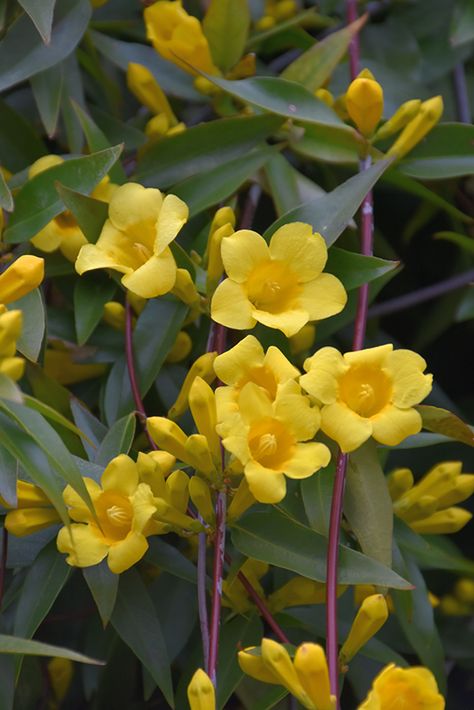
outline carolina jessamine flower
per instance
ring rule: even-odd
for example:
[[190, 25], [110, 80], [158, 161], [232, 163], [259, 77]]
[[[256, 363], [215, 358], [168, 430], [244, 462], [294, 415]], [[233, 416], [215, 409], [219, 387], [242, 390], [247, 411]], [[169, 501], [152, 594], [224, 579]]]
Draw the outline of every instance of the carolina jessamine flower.
[[373, 681], [372, 688], [363, 703], [359, 705], [358, 710], [383, 710], [396, 707], [405, 710], [445, 710], [445, 700], [439, 692], [435, 679], [431, 672], [424, 667], [401, 668], [389, 663]]
[[145, 8], [144, 14], [147, 36], [155, 49], [162, 57], [175, 64], [185, 71], [197, 76], [198, 71], [216, 75], [220, 73], [213, 62], [208, 42], [200, 22], [196, 17], [189, 15], [183, 7], [180, 0], [160, 0]]
[[154, 115], [147, 124], [145, 130], [146, 135], [152, 140], [176, 133], [186, 129], [184, 123], [179, 123], [166, 96], [150, 70], [146, 67], [137, 63], [129, 63], [127, 70], [127, 85], [130, 90], [142, 104], [148, 108]]
[[407, 101], [400, 105], [394, 114], [377, 131], [373, 139], [373, 141], [383, 140], [398, 132], [408, 124], [417, 114], [421, 106], [421, 99], [413, 99]]
[[232, 427], [230, 432], [225, 422], [216, 429], [223, 434], [222, 444], [235, 458], [240, 464], [249, 486], [251, 492], [260, 503], [275, 503], [281, 501], [286, 493], [286, 483], [285, 476], [296, 479], [306, 478], [328, 464], [330, 459], [329, 449], [323, 444], [309, 441], [319, 428], [320, 416], [318, 408], [310, 405], [309, 399], [302, 395], [297, 383], [291, 380], [279, 386], [274, 402], [270, 400], [264, 390], [253, 382], [249, 382], [242, 388], [238, 400], [238, 416], [232, 419]]
[[18, 300], [39, 286], [43, 280], [44, 276], [44, 259], [33, 255], [22, 255], [13, 261], [0, 275], [0, 304], [7, 305], [12, 302]]
[[298, 9], [297, 3], [293, 0], [265, 0], [264, 14], [256, 23], [256, 29], [262, 31], [270, 29], [276, 24], [292, 17], [297, 13]]
[[59, 341], [53, 341], [50, 347], [46, 349], [44, 357], [44, 372], [59, 383], [63, 385], [69, 385], [98, 377], [103, 374], [107, 367], [104, 363], [88, 363], [80, 361], [84, 358], [80, 348], [69, 348]]
[[21, 332], [23, 319], [23, 314], [21, 310], [1, 311], [4, 307], [0, 305], [0, 373], [14, 380], [18, 380], [22, 377], [25, 366], [25, 362], [23, 358], [15, 356], [16, 350], [16, 344]]
[[202, 669], [198, 669], [194, 674], [187, 688], [187, 694], [190, 710], [215, 710], [216, 706], [215, 695], [215, 689], [208, 675]]
[[348, 114], [359, 130], [364, 136], [368, 137], [373, 133], [381, 118], [383, 110], [383, 91], [381, 85], [376, 81], [371, 72], [365, 69], [359, 75], [349, 86], [345, 95], [345, 103]]
[[258, 321], [269, 327], [278, 329], [288, 336], [295, 335], [309, 320], [320, 320], [340, 312], [347, 301], [347, 295], [340, 281], [334, 275], [322, 273], [327, 260], [327, 248], [322, 236], [314, 232], [309, 224], [297, 222], [284, 225], [275, 232], [268, 245], [258, 233], [250, 230], [240, 230], [222, 240], [222, 258], [228, 278], [221, 282], [215, 291], [211, 304], [211, 317], [218, 323], [236, 329], [252, 329]]
[[324, 347], [305, 361], [304, 367], [307, 373], [300, 378], [301, 387], [321, 403], [321, 428], [324, 433], [336, 441], [344, 452], [354, 451], [372, 436], [378, 442], [391, 446], [396, 445], [408, 436], [420, 432], [422, 425], [421, 416], [413, 407], [424, 399], [431, 391], [432, 375], [423, 374], [427, 364], [422, 357], [409, 350], [394, 350], [391, 344], [343, 354], [331, 347]]
[[187, 220], [189, 211], [187, 205], [176, 196], [170, 194], [164, 197], [158, 189], [144, 187], [136, 183], [127, 183], [116, 190], [109, 204], [109, 217], [106, 221], [96, 244], [87, 244], [80, 250], [75, 266], [79, 275], [97, 268], [111, 268], [124, 274], [121, 280], [123, 285], [133, 293], [144, 298], [152, 298], [170, 292], [176, 281], [177, 267], [169, 246]]
[[166, 357], [166, 362], [171, 363], [181, 362], [183, 360], [189, 355], [192, 349], [192, 339], [186, 331], [182, 330], [177, 335], [174, 343]]
[[[277, 613], [282, 610], [290, 607], [312, 605], [325, 603], [326, 591], [326, 584], [300, 576], [295, 576], [274, 592], [268, 596], [268, 607], [272, 613]], [[347, 585], [337, 585], [337, 594], [338, 598], [345, 590]]]
[[[49, 253], [58, 250], [70, 261], [75, 261], [82, 246], [87, 244], [87, 240], [80, 228], [75, 217], [69, 210], [65, 210], [54, 218], [31, 239], [31, 243], [38, 249], [44, 252]], [[45, 155], [30, 166], [28, 173], [29, 179], [52, 167], [63, 163], [64, 159], [56, 155]], [[92, 191], [90, 196], [102, 202], [109, 202], [113, 193], [118, 186], [110, 182], [109, 176], [105, 176]]]
[[68, 485], [63, 492], [63, 498], [69, 509], [69, 515], [75, 522], [68, 528], [64, 527], [58, 532], [57, 545], [59, 551], [67, 554], [66, 562], [72, 566], [85, 567], [98, 564], [106, 557], [111, 571], [118, 574], [128, 569], [141, 559], [148, 548], [147, 537], [156, 531], [156, 524], [153, 518], [156, 513], [156, 508], [153, 493], [149, 485], [139, 482], [139, 475], [137, 465], [130, 457], [121, 454], [110, 461], [102, 475], [100, 485], [90, 478], [83, 479], [91, 498], [95, 513], [95, 517], [81, 497]]
[[339, 653], [339, 658], [341, 665], [344, 665], [352, 659], [356, 654], [380, 629], [388, 618], [389, 612], [386, 600], [382, 594], [374, 594], [364, 598], [351, 627], [348, 635]]
[[397, 139], [387, 152], [387, 156], [394, 156], [398, 159], [402, 158], [418, 144], [431, 130], [439, 121], [443, 112], [443, 100], [441, 96], [437, 96], [423, 102], [415, 115], [405, 126]]
[[0, 496], [0, 504], [8, 510], [4, 523], [5, 529], [17, 537], [21, 537], [35, 533], [61, 521], [60, 517], [49, 499], [39, 487], [31, 483], [21, 480], [17, 480], [16, 489], [16, 505], [11, 505]]

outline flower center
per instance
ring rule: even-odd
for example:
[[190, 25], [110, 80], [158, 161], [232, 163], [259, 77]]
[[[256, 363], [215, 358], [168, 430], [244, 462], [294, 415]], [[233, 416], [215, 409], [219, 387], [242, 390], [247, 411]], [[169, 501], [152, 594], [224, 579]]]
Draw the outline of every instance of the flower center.
[[371, 365], [352, 366], [342, 377], [339, 382], [339, 395], [341, 400], [351, 409], [362, 417], [369, 418], [377, 414], [391, 401], [392, 393], [392, 383], [390, 378], [385, 374], [381, 368]]
[[282, 471], [286, 462], [291, 458], [295, 442], [293, 437], [279, 420], [267, 417], [254, 424], [251, 428], [248, 437], [248, 442], [252, 458], [264, 467]]
[[247, 285], [247, 296], [256, 309], [276, 314], [295, 308], [301, 289], [299, 285], [297, 276], [284, 262], [275, 260], [268, 260], [257, 265], [248, 276]]
[[133, 515], [133, 509], [129, 499], [125, 496], [115, 491], [104, 491], [95, 503], [95, 507], [102, 534], [111, 541], [115, 542], [124, 539], [131, 530]]
[[145, 244], [138, 242], [133, 242], [133, 248], [138, 257], [143, 265], [152, 255], [150, 250]]
[[252, 382], [267, 391], [271, 399], [274, 400], [276, 395], [277, 387], [277, 381], [274, 372], [269, 368], [265, 366], [260, 366], [249, 369], [246, 373], [237, 383], [236, 388], [240, 391], [248, 382]]

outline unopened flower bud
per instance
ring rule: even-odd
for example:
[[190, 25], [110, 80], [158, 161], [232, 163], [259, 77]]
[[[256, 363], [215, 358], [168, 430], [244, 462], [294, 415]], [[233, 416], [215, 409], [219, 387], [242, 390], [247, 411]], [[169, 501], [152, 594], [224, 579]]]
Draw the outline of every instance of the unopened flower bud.
[[199, 294], [188, 270], [182, 268], [178, 268], [177, 271], [175, 285], [173, 286], [172, 293], [178, 298], [186, 304], [191, 306], [199, 302], [200, 298]]
[[104, 304], [103, 319], [106, 323], [116, 330], [121, 331], [125, 331], [125, 325], [126, 315], [124, 306], [120, 303], [115, 301], [110, 301]]
[[194, 380], [191, 386], [188, 399], [190, 408], [199, 433], [206, 437], [210, 450], [216, 462], [220, 463], [221, 459], [221, 452], [219, 436], [216, 431], [217, 421], [216, 405], [214, 392], [205, 380], [198, 376]]
[[381, 85], [373, 79], [358, 76], [349, 86], [345, 96], [345, 101], [347, 110], [350, 117], [358, 129], [364, 136], [368, 137], [373, 133], [381, 118], [383, 110], [383, 91]]
[[328, 90], [324, 88], [318, 88], [314, 93], [315, 97], [324, 103], [329, 107], [332, 108], [334, 104], [335, 100], [333, 94]]
[[416, 116], [407, 124], [398, 138], [388, 151], [386, 156], [396, 156], [398, 160], [403, 157], [417, 145], [438, 122], [443, 112], [443, 100], [441, 96], [436, 96], [422, 103]]
[[294, 666], [301, 684], [317, 710], [333, 710], [336, 706], [336, 697], [331, 695], [330, 690], [329, 673], [325, 653], [323, 649], [320, 645], [313, 643], [303, 643], [297, 649], [294, 660]]
[[438, 496], [438, 508], [444, 508], [452, 506], [467, 499], [474, 491], [474, 474], [462, 474], [455, 478], [450, 489]]
[[0, 276], [0, 303], [8, 304], [21, 298], [40, 285], [44, 277], [44, 259], [33, 255], [22, 255], [15, 260]]
[[299, 332], [289, 338], [290, 351], [294, 355], [307, 351], [310, 349], [314, 342], [316, 334], [316, 328], [314, 324], [308, 324], [304, 325]]
[[438, 511], [426, 518], [411, 523], [410, 526], [414, 531], [420, 534], [448, 534], [457, 532], [463, 528], [472, 518], [472, 514], [467, 510], [457, 507], [451, 507], [444, 510]]
[[188, 488], [190, 479], [186, 473], [180, 469], [178, 469], [171, 473], [166, 480], [166, 498], [171, 505], [178, 510], [183, 512], [187, 509], [189, 498], [189, 493]]
[[474, 603], [474, 580], [466, 578], [462, 578], [457, 581], [454, 588], [454, 592], [456, 597], [462, 602], [471, 604]]
[[166, 357], [166, 362], [171, 363], [176, 363], [182, 361], [190, 354], [192, 347], [192, 339], [186, 331], [180, 331], [177, 336], [174, 343]]
[[382, 594], [375, 594], [365, 599], [356, 615], [348, 636], [340, 651], [340, 662], [343, 666], [352, 659], [355, 655], [377, 632], [383, 625], [388, 617], [388, 610], [386, 600]]
[[232, 499], [227, 511], [227, 518], [228, 522], [236, 521], [244, 512], [256, 502], [256, 500], [249, 489], [247, 479], [243, 477]]
[[192, 501], [201, 516], [205, 522], [212, 525], [215, 519], [214, 508], [208, 483], [198, 476], [194, 475], [189, 482], [189, 493]]
[[212, 293], [217, 286], [223, 274], [224, 270], [221, 253], [221, 246], [223, 238], [232, 235], [234, 231], [232, 224], [229, 222], [214, 230], [210, 235], [208, 247], [208, 262], [207, 271], [206, 290], [208, 294]]
[[215, 710], [216, 706], [215, 695], [215, 689], [208, 675], [202, 669], [198, 669], [194, 674], [188, 686], [187, 693], [190, 709], [191, 710]]
[[205, 380], [209, 385], [215, 379], [215, 375], [213, 365], [217, 352], [208, 352], [199, 357], [191, 366], [184, 380], [177, 399], [169, 411], [167, 416], [174, 420], [179, 417], [187, 410], [189, 393], [194, 380], [198, 375]]
[[177, 122], [167, 98], [150, 70], [146, 67], [137, 63], [129, 63], [127, 70], [127, 85], [130, 91], [135, 95], [139, 102], [148, 108], [155, 115], [162, 114], [166, 117], [168, 125], [173, 125]]
[[157, 520], [170, 524], [178, 528], [195, 532], [201, 532], [204, 528], [200, 522], [174, 508], [164, 500], [157, 497], [154, 501], [156, 512], [155, 516]]
[[373, 139], [375, 141], [384, 139], [398, 132], [408, 124], [417, 114], [422, 103], [420, 99], [413, 99], [402, 104], [391, 118], [382, 126], [378, 129]]
[[399, 468], [401, 469], [396, 469], [390, 473], [387, 479], [389, 493], [392, 501], [396, 501], [405, 493], [412, 488], [414, 481], [413, 475], [410, 469], [406, 468]]
[[262, 657], [267, 667], [280, 679], [280, 683], [290, 691], [296, 698], [301, 698], [307, 696], [299, 679], [287, 650], [283, 645], [271, 639], [263, 638], [261, 646]]
[[238, 653], [238, 659], [239, 665], [242, 671], [251, 677], [259, 681], [270, 684], [280, 685], [282, 684], [280, 678], [265, 663], [261, 654], [256, 647], [249, 647]]

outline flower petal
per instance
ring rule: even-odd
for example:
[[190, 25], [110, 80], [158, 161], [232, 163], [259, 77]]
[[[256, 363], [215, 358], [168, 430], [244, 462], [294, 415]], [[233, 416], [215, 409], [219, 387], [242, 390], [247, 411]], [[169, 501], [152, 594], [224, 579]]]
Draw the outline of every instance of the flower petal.
[[327, 246], [321, 235], [313, 232], [312, 226], [301, 221], [284, 225], [277, 230], [271, 238], [269, 248], [272, 259], [283, 261], [298, 275], [298, 281], [302, 283], [310, 281], [321, 274], [327, 261]]
[[213, 320], [225, 326], [240, 330], [252, 328], [256, 325], [256, 321], [252, 314], [252, 306], [247, 297], [244, 287], [240, 284], [230, 279], [226, 279], [218, 285], [211, 302], [211, 316]]
[[276, 398], [274, 409], [276, 417], [287, 425], [288, 429], [292, 432], [297, 440], [304, 441], [312, 438], [319, 428], [321, 419], [319, 407], [311, 406], [309, 398], [303, 394], [284, 394]]
[[156, 227], [156, 236], [154, 246], [154, 253], [159, 254], [173, 241], [187, 220], [189, 215], [189, 208], [185, 202], [173, 194], [168, 194], [164, 200], [159, 215]]
[[82, 275], [84, 273], [91, 270], [101, 268], [110, 268], [126, 274], [139, 267], [142, 262], [138, 253], [133, 250], [133, 242], [115, 228], [109, 220], [106, 220], [97, 244], [87, 244], [82, 247], [77, 258], [75, 266], [77, 272]]
[[296, 445], [294, 453], [290, 461], [285, 464], [285, 474], [292, 479], [303, 479], [310, 476], [321, 468], [328, 466], [331, 456], [328, 447], [321, 443], [315, 442], [301, 443]]
[[292, 336], [300, 330], [309, 320], [308, 312], [306, 310], [296, 309], [286, 311], [279, 313], [271, 313], [253, 308], [252, 307], [251, 314], [254, 319], [268, 327], [277, 329], [281, 331], [288, 337]]
[[388, 406], [378, 415], [372, 418], [373, 435], [376, 440], [381, 443], [390, 446], [394, 446], [398, 444], [408, 436], [416, 434], [420, 432], [422, 427], [422, 420], [420, 414], [414, 409], [399, 409], [394, 406]]
[[238, 283], [243, 283], [254, 268], [259, 264], [270, 259], [270, 255], [268, 247], [264, 239], [258, 233], [251, 230], [238, 230], [231, 235], [223, 238], [221, 245], [221, 251], [224, 267], [227, 274], [232, 280]]
[[53, 219], [31, 239], [31, 242], [36, 248], [48, 253], [55, 251], [61, 244], [63, 236], [54, 219]]
[[109, 569], [116, 574], [120, 574], [128, 569], [141, 559], [147, 550], [149, 545], [144, 535], [134, 532], [130, 532], [125, 539], [112, 546], [109, 551], [108, 562]]
[[345, 362], [351, 366], [356, 365], [384, 367], [388, 361], [388, 357], [393, 350], [393, 344], [386, 344], [379, 346], [352, 352], [345, 353], [344, 357]]
[[282, 383], [290, 379], [295, 379], [299, 377], [300, 373], [298, 369], [294, 366], [278, 348], [274, 346], [270, 346], [266, 352], [263, 364], [274, 373], [278, 382]]
[[63, 527], [59, 532], [57, 538], [57, 546], [59, 551], [68, 554], [66, 561], [70, 566], [86, 567], [98, 564], [105, 558], [108, 552], [108, 546], [100, 535], [95, 533], [96, 528], [91, 525], [73, 524], [69, 528]]
[[238, 400], [239, 411], [243, 421], [249, 424], [267, 417], [273, 417], [272, 405], [267, 393], [264, 389], [252, 382], [248, 382], [242, 389], [239, 395]]
[[324, 406], [321, 411], [321, 428], [324, 433], [338, 443], [342, 451], [345, 453], [355, 450], [372, 435], [372, 424], [370, 420], [361, 417], [353, 411], [339, 402]]
[[214, 362], [214, 369], [219, 380], [228, 385], [235, 385], [241, 378], [245, 377], [246, 373], [253, 368], [262, 366], [264, 361], [264, 352], [261, 344], [254, 336], [249, 335], [244, 338], [235, 346], [217, 357]]
[[122, 279], [122, 284], [135, 294], [143, 298], [151, 298], [168, 293], [173, 287], [176, 279], [177, 267], [174, 259], [169, 248], [167, 248], [158, 256], [153, 256], [133, 272], [125, 275]]
[[225, 449], [232, 454], [244, 465], [250, 460], [251, 456], [248, 444], [247, 433], [243, 428], [235, 433], [237, 427], [233, 427], [232, 435], [223, 438], [222, 443]]
[[332, 347], [325, 347], [318, 351], [310, 358], [306, 359], [304, 367], [308, 374], [301, 376], [299, 381], [301, 386], [304, 390], [324, 404], [331, 404], [337, 399], [338, 393], [338, 378], [342, 376], [348, 369], [340, 352], [336, 349]]
[[139, 242], [143, 242], [143, 233], [155, 228], [163, 202], [162, 193], [156, 188], [146, 188], [139, 184], [131, 182], [120, 186], [113, 194], [109, 206], [109, 218], [112, 224], [116, 229], [128, 234]]
[[244, 473], [249, 486], [250, 491], [257, 501], [264, 503], [278, 503], [286, 496], [286, 485], [285, 476], [281, 473], [265, 468], [255, 461], [251, 459], [245, 467]]
[[[92, 520], [93, 516], [87, 505], [83, 499], [70, 485], [67, 485], [63, 492], [63, 498], [69, 509], [69, 514], [72, 519], [78, 522], [88, 522]], [[102, 490], [98, 483], [89, 477], [82, 478], [93, 504], [102, 493]]]
[[308, 311], [309, 320], [321, 320], [329, 317], [341, 312], [347, 303], [347, 294], [341, 282], [333, 274], [321, 273], [317, 278], [302, 285], [302, 292], [299, 297], [299, 302], [302, 308]]
[[102, 475], [101, 481], [103, 490], [119, 492], [125, 496], [131, 496], [137, 489], [139, 479], [138, 474], [138, 469], [136, 463], [128, 456], [124, 454], [120, 454], [109, 462]]
[[429, 394], [432, 388], [432, 374], [422, 374], [426, 367], [426, 361], [419, 355], [412, 351], [402, 349], [393, 351], [388, 357], [386, 363], [385, 368], [390, 374], [393, 380], [393, 403], [398, 407], [407, 408], [419, 403]]

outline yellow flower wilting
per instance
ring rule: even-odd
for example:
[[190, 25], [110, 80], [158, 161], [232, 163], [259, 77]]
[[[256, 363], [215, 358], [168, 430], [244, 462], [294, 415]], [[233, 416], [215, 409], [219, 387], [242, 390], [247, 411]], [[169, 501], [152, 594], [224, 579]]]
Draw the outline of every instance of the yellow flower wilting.
[[223, 435], [222, 445], [234, 456], [246, 478], [251, 492], [260, 503], [276, 503], [282, 500], [286, 494], [286, 477], [297, 479], [306, 478], [328, 464], [330, 459], [329, 449], [323, 444], [311, 441], [319, 427], [320, 419], [319, 408], [311, 406], [308, 398], [304, 396], [296, 382], [290, 380], [278, 388], [274, 402], [270, 400], [265, 391], [253, 382], [249, 382], [242, 388], [238, 400], [238, 414], [232, 418], [232, 427], [225, 421], [218, 426], [218, 431]]
[[[246, 590], [235, 573], [230, 582], [224, 579], [222, 587], [223, 596], [222, 601], [223, 606], [232, 608], [240, 614], [244, 614], [254, 608], [253, 602], [249, 597]], [[253, 559], [247, 559], [240, 569], [250, 583], [261, 599], [265, 599], [265, 594], [260, 579], [269, 571], [269, 564]]]
[[202, 669], [198, 669], [194, 674], [187, 688], [187, 694], [190, 710], [215, 710], [216, 706], [215, 693], [214, 687], [208, 675]]
[[445, 710], [445, 700], [438, 690], [435, 678], [426, 667], [399, 668], [393, 664], [388, 664], [373, 681], [372, 687], [363, 703], [358, 706], [358, 710], [390, 710], [395, 707], [399, 710]]
[[[54, 218], [31, 239], [31, 243], [38, 249], [44, 252], [49, 253], [59, 249], [67, 260], [74, 262], [82, 246], [87, 244], [87, 240], [80, 228], [75, 217], [70, 210], [66, 210]], [[28, 173], [29, 180], [48, 169], [63, 163], [64, 159], [56, 155], [45, 155], [30, 166]], [[114, 192], [118, 186], [110, 182], [109, 176], [105, 176], [93, 190], [90, 194], [91, 197], [103, 202], [109, 202]]]
[[[443, 534], [456, 532], [466, 525], [473, 516], [470, 512], [462, 508], [456, 507], [455, 504], [465, 500], [474, 492], [474, 474], [462, 474], [462, 462], [448, 461], [436, 465], [422, 478], [413, 486], [413, 476], [408, 469], [398, 469], [392, 472], [388, 479], [395, 514], [402, 519], [416, 532], [423, 534]], [[406, 481], [406, 486], [399, 485], [403, 477]]]
[[172, 109], [166, 96], [150, 70], [146, 67], [137, 63], [129, 63], [127, 70], [127, 86], [137, 99], [155, 115], [147, 124], [145, 131], [146, 135], [152, 140], [158, 138], [180, 132], [185, 129], [184, 123], [179, 123]]
[[22, 325], [23, 314], [21, 310], [1, 311], [4, 307], [0, 305], [0, 373], [16, 381], [20, 379], [24, 373], [25, 361], [20, 357], [15, 356], [17, 340], [20, 336]]
[[416, 146], [439, 121], [443, 112], [443, 100], [441, 96], [436, 96], [422, 103], [414, 118], [406, 124], [403, 130], [395, 142], [387, 152], [387, 156], [396, 156], [397, 160], [404, 156]]
[[169, 410], [168, 415], [169, 419], [178, 419], [188, 408], [188, 404], [189, 394], [194, 381], [198, 377], [202, 378], [206, 383], [211, 384], [215, 378], [214, 363], [217, 353], [215, 352], [207, 352], [200, 356], [191, 366], [186, 375], [177, 398], [175, 402]]
[[6, 530], [16, 536], [21, 537], [35, 533], [61, 521], [59, 516], [49, 499], [39, 487], [31, 483], [21, 480], [17, 480], [16, 489], [16, 504], [12, 505], [0, 496], [0, 504], [9, 511], [6, 516], [4, 525]]
[[18, 300], [39, 286], [43, 280], [44, 276], [44, 259], [33, 255], [23, 255], [14, 260], [3, 273], [0, 274], [0, 304], [7, 305], [12, 302]]
[[383, 111], [383, 89], [368, 70], [363, 70], [356, 79], [351, 82], [345, 95], [345, 103], [348, 114], [360, 132], [366, 137], [370, 137], [380, 121]]
[[209, 44], [198, 19], [188, 14], [179, 0], [170, 1], [166, 0], [160, 0], [145, 8], [144, 14], [147, 36], [155, 49], [162, 57], [178, 66], [185, 71], [194, 75], [201, 71], [209, 74], [216, 75], [220, 73], [212, 60]]
[[211, 304], [211, 318], [220, 324], [239, 330], [252, 328], [259, 322], [271, 328], [279, 329], [288, 337], [294, 335], [310, 320], [320, 320], [339, 313], [346, 305], [347, 295], [341, 283], [335, 276], [323, 272], [327, 259], [327, 246], [320, 234], [314, 233], [310, 224], [295, 222], [280, 227], [273, 235], [268, 245], [259, 233], [249, 230], [240, 230], [222, 240], [222, 258], [228, 278], [221, 282], [215, 291]]
[[342, 666], [349, 662], [357, 653], [379, 630], [387, 620], [389, 613], [386, 600], [382, 594], [374, 594], [364, 599], [359, 609], [346, 639], [339, 653], [339, 661]]
[[94, 269], [109, 268], [124, 274], [121, 280], [123, 285], [133, 293], [144, 298], [152, 298], [169, 292], [175, 286], [177, 267], [169, 246], [187, 220], [189, 211], [187, 205], [175, 195], [169, 194], [165, 198], [158, 189], [145, 187], [136, 183], [128, 183], [119, 187], [114, 193], [109, 205], [109, 215], [96, 244], [86, 244], [80, 251], [75, 265], [77, 272], [81, 274]]
[[69, 509], [69, 515], [75, 522], [68, 528], [64, 527], [58, 532], [57, 545], [60, 552], [67, 553], [66, 562], [72, 566], [85, 567], [98, 564], [107, 556], [108, 566], [112, 572], [118, 574], [128, 569], [142, 558], [148, 548], [147, 537], [158, 531], [154, 517], [157, 511], [153, 494], [149, 485], [139, 482], [139, 474], [137, 464], [128, 456], [122, 454], [111, 460], [101, 476], [101, 486], [91, 478], [83, 478], [94, 507], [95, 516], [74, 489], [68, 485], [63, 492], [63, 498]]
[[242, 671], [251, 677], [262, 682], [283, 686], [306, 708], [310, 710], [333, 710], [336, 706], [336, 698], [330, 694], [329, 674], [324, 650], [319, 645], [312, 643], [303, 643], [297, 648], [293, 662], [285, 646], [272, 640], [263, 638], [261, 647], [250, 647], [238, 653], [238, 660]]
[[432, 386], [432, 375], [423, 374], [427, 364], [422, 357], [409, 350], [393, 350], [391, 343], [378, 347], [342, 354], [332, 347], [324, 347], [305, 361], [304, 367], [307, 373], [300, 378], [300, 385], [321, 404], [321, 429], [328, 436], [336, 441], [344, 453], [355, 450], [371, 437], [382, 444], [393, 446], [398, 444], [409, 435], [417, 434], [422, 428], [421, 416], [413, 407], [428, 395]]

